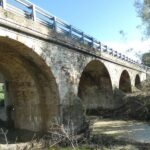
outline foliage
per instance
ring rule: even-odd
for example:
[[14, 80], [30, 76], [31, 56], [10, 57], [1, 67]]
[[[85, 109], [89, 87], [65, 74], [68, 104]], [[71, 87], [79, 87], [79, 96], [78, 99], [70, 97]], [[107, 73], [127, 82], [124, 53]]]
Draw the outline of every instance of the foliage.
[[143, 24], [146, 28], [146, 30], [145, 34], [149, 36], [150, 36], [150, 0], [135, 0], [135, 5], [138, 15], [142, 20]]
[[146, 65], [150, 67], [150, 53], [145, 53], [144, 55], [143, 53], [142, 60], [143, 64], [144, 62], [144, 65]]
[[0, 101], [3, 101], [4, 99], [4, 93], [3, 84], [1, 82], [0, 87]]

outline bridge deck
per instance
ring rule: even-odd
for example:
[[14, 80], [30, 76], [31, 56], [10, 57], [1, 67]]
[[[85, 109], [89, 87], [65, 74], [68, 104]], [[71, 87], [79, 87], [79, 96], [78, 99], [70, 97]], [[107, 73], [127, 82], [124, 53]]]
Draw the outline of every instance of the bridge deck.
[[27, 0], [13, 0], [13, 2], [12, 2], [8, 0], [2, 0], [0, 4], [3, 8], [9, 11], [22, 15], [27, 18], [40, 23], [50, 28], [58, 33], [60, 33], [65, 35], [74, 40], [78, 40], [80, 43], [88, 45], [95, 49], [101, 53], [102, 52], [117, 58], [126, 62], [130, 64], [134, 64], [146, 70], [150, 69], [142, 64], [139, 63], [139, 62], [132, 59], [117, 51], [110, 48], [106, 45], [102, 44], [101, 42], [97, 40], [93, 37], [89, 35], [84, 33], [84, 32], [60, 19], [46, 11], [32, 3]]

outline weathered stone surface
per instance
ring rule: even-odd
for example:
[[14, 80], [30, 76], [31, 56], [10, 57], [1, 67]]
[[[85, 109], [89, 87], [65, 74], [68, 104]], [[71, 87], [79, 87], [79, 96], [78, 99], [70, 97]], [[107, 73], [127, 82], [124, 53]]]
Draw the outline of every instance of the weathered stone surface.
[[[118, 102], [111, 98], [115, 88], [119, 88], [120, 78], [123, 71], [128, 72], [129, 76], [126, 82], [130, 82], [131, 88], [131, 92], [135, 84], [135, 78], [138, 73], [141, 81], [146, 79], [146, 71], [135, 65], [126, 62], [106, 53], [98, 51], [90, 46], [82, 43], [67, 36], [57, 33], [43, 25], [7, 11], [0, 8], [0, 71], [6, 78], [9, 84], [9, 98], [8, 98], [15, 109], [14, 114], [14, 121], [15, 127], [37, 131], [44, 130], [48, 130], [50, 123], [53, 118], [63, 116], [65, 121], [66, 122], [72, 107], [73, 110], [71, 116], [75, 116], [74, 121], [75, 129], [82, 125], [84, 118], [82, 114], [82, 106], [79, 112], [76, 111], [79, 105], [78, 95], [82, 99], [81, 102], [87, 102], [95, 107], [99, 106], [108, 107], [114, 107]], [[83, 79], [85, 84], [78, 86], [83, 77], [84, 71], [89, 73], [88, 77]], [[84, 69], [93, 61], [100, 63], [97, 67], [92, 63], [88, 70]], [[79, 95], [79, 88], [82, 90], [81, 95]], [[71, 100], [74, 106], [70, 104], [69, 100]], [[88, 78], [90, 77], [96, 78], [94, 80]], [[90, 82], [95, 80], [95, 83]], [[76, 117], [80, 114], [81, 117]]]
[[63, 124], [65, 125], [66, 129], [67, 129], [72, 133], [77, 134], [75, 133], [82, 131], [80, 130], [84, 129], [85, 125], [85, 119], [84, 110], [85, 112], [81, 99], [77, 97], [77, 96], [72, 93], [69, 93], [64, 100], [64, 104], [62, 106], [62, 112]]

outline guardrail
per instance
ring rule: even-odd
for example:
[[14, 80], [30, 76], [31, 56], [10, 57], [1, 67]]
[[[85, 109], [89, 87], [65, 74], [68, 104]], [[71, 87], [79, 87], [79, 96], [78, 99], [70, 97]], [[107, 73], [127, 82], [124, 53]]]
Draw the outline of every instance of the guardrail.
[[32, 3], [27, 0], [12, 0], [10, 1], [14, 1], [11, 3], [13, 4], [9, 3], [10, 0], [0, 0], [0, 5], [5, 9], [21, 15], [29, 19], [31, 19], [49, 27], [59, 33], [62, 33], [68, 36], [70, 36], [70, 38], [75, 39], [85, 44], [87, 44], [96, 49], [99, 51], [103, 52], [118, 58], [129, 63], [137, 65], [142, 68], [146, 70], [150, 70], [150, 67], [143, 65], [132, 59], [119, 52], [114, 50], [106, 45], [102, 44], [101, 42], [97, 40], [93, 37], [86, 34], [82, 31], [71, 25], [65, 22], [39, 7]]

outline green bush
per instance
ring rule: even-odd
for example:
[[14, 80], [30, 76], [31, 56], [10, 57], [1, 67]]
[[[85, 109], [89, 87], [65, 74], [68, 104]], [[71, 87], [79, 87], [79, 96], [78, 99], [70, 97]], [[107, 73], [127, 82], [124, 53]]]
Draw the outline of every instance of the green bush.
[[146, 65], [150, 67], [150, 53], [145, 53], [144, 55], [143, 53], [142, 60], [143, 64], [144, 62], [144, 65]]

